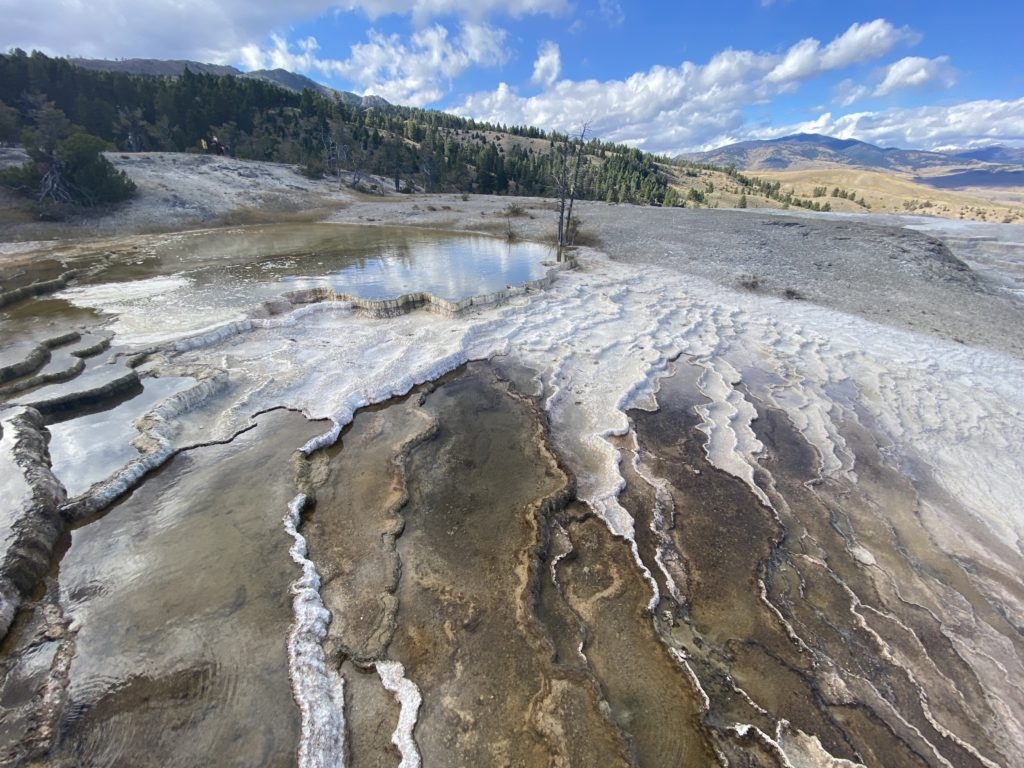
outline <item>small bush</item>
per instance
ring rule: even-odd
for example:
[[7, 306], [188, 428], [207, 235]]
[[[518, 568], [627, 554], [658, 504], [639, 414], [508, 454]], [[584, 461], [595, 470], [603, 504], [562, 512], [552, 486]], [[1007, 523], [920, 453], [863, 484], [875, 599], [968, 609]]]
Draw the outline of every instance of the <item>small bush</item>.
[[30, 153], [31, 161], [20, 167], [9, 168], [0, 173], [0, 184], [28, 197], [35, 197], [40, 205], [39, 215], [49, 220], [63, 217], [55, 208], [65, 204], [92, 206], [124, 201], [134, 194], [136, 186], [123, 171], [119, 171], [100, 153], [108, 147], [101, 138], [77, 131], [66, 138], [50, 153], [38, 149]]
[[300, 168], [300, 173], [307, 178], [314, 180], [318, 180], [323, 178], [326, 171], [326, 166], [322, 157], [318, 154], [311, 154]]
[[764, 279], [757, 275], [751, 274], [742, 274], [739, 279], [738, 282], [741, 288], [751, 291], [757, 291], [764, 287]]
[[110, 161], [100, 153], [106, 147], [106, 143], [100, 138], [84, 133], [74, 133], [60, 145], [58, 154], [68, 170], [72, 189], [77, 190], [78, 201], [86, 205], [121, 202], [131, 197], [136, 190], [136, 186], [123, 171], [116, 170]]
[[575, 245], [577, 241], [583, 222], [579, 217], [573, 216], [566, 221], [565, 236], [566, 242], [570, 245]]

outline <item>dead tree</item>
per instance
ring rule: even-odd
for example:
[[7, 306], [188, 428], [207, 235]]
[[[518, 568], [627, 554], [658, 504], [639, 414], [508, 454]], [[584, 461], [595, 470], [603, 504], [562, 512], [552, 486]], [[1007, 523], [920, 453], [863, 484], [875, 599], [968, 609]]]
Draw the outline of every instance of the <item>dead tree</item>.
[[558, 196], [558, 224], [557, 241], [559, 257], [566, 246], [571, 245], [574, 235], [571, 225], [573, 204], [578, 193], [584, 154], [584, 141], [590, 123], [584, 123], [577, 137], [571, 140], [567, 135], [557, 151], [559, 155], [556, 167], [556, 189]]
[[28, 154], [40, 172], [39, 201], [51, 200], [56, 203], [67, 203], [73, 201], [75, 189], [69, 177], [68, 169], [59, 154], [58, 149], [61, 143], [71, 132], [71, 124], [64, 113], [50, 101], [39, 95], [33, 95], [29, 97], [31, 113], [36, 127], [28, 134], [31, 138], [28, 148]]

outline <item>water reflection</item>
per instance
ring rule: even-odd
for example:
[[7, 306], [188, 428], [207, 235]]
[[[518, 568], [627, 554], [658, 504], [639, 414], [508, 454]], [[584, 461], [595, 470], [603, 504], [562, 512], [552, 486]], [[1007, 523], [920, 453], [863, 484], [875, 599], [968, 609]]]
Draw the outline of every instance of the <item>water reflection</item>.
[[59, 295], [77, 307], [97, 310], [115, 317], [110, 327], [126, 343], [157, 343], [181, 334], [192, 334], [245, 317], [263, 302], [299, 289], [324, 288], [355, 298], [384, 299], [420, 291], [453, 301], [482, 296], [546, 276], [549, 248], [535, 243], [509, 243], [490, 237], [407, 229], [330, 225], [276, 225], [168, 236], [147, 246], [138, 258], [119, 264]]
[[60, 570], [61, 603], [76, 636], [58, 758], [86, 758], [90, 765], [292, 765], [298, 736], [298, 712], [291, 698], [284, 639], [292, 616], [286, 586], [295, 575], [280, 517], [295, 489], [286, 471], [292, 449], [323, 428], [295, 414], [280, 411], [262, 416], [258, 426], [227, 445], [210, 446], [177, 456], [165, 469], [97, 521], [75, 531]]
[[187, 388], [195, 380], [185, 377], [168, 377], [143, 379], [143, 393], [110, 409], [49, 425], [51, 437], [50, 452], [52, 469], [71, 497], [81, 494], [94, 483], [105, 479], [139, 454], [131, 442], [140, 435], [132, 423], [162, 400]]
[[284, 277], [283, 282], [295, 288], [328, 287], [334, 291], [368, 299], [382, 299], [415, 292], [425, 292], [454, 301], [489, 293], [543, 277], [545, 270], [542, 262], [548, 252], [545, 247], [530, 243], [507, 243], [487, 237], [431, 237], [404, 243], [385, 245], [376, 250], [372, 258], [359, 257], [346, 264], [334, 267], [324, 275], [300, 275]]

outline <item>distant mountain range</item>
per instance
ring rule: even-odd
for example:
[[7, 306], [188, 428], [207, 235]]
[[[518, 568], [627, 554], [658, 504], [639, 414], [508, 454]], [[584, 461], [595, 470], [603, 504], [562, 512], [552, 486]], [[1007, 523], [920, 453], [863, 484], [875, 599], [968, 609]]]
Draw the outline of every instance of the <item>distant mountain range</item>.
[[389, 105], [387, 101], [377, 96], [363, 96], [330, 88], [302, 75], [296, 74], [283, 69], [259, 70], [244, 72], [232, 66], [209, 64], [186, 60], [126, 59], [114, 60], [70, 58], [69, 62], [73, 65], [93, 70], [116, 72], [147, 76], [181, 76], [186, 68], [197, 74], [223, 75], [258, 79], [273, 83], [283, 88], [299, 93], [308, 88], [330, 98], [336, 98], [346, 103], [368, 107], [377, 107]]
[[707, 152], [683, 154], [680, 158], [688, 161], [734, 167], [745, 172], [763, 172], [853, 167], [904, 174], [916, 177], [920, 181], [938, 186], [1024, 186], [1024, 149], [996, 146], [960, 152], [932, 152], [880, 147], [854, 139], [841, 139], [815, 134], [797, 134], [776, 139], [740, 142]]
[[996, 145], [971, 150], [958, 152], [953, 156], [960, 158], [975, 160], [982, 162], [1012, 165], [1024, 165], [1024, 148], [1015, 148]]

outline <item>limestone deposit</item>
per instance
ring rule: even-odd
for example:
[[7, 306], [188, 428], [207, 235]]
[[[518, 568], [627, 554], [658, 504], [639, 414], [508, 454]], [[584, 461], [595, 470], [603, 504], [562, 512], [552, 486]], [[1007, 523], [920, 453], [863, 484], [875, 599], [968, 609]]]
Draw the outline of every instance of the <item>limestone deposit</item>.
[[369, 247], [344, 259], [386, 273], [393, 258], [415, 267], [418, 236], [432, 244], [449, 232], [498, 237], [497, 261], [511, 241], [549, 243], [555, 222], [549, 201], [446, 195], [361, 196], [328, 181], [305, 181], [290, 168], [202, 156], [116, 155], [140, 188], [140, 198], [102, 220], [13, 232], [1, 247], [0, 376], [4, 506], [0, 583], [8, 625], [0, 687], [0, 746], [5, 764], [498, 765], [1010, 766], [1024, 763], [1024, 511], [1024, 234], [1021, 227], [940, 222], [923, 218], [645, 208], [578, 202], [582, 240], [566, 260], [546, 249], [540, 278], [452, 299], [413, 290], [366, 302], [330, 282], [340, 256], [283, 248], [275, 220], [294, 228], [325, 221], [358, 243], [394, 237], [401, 248]]

